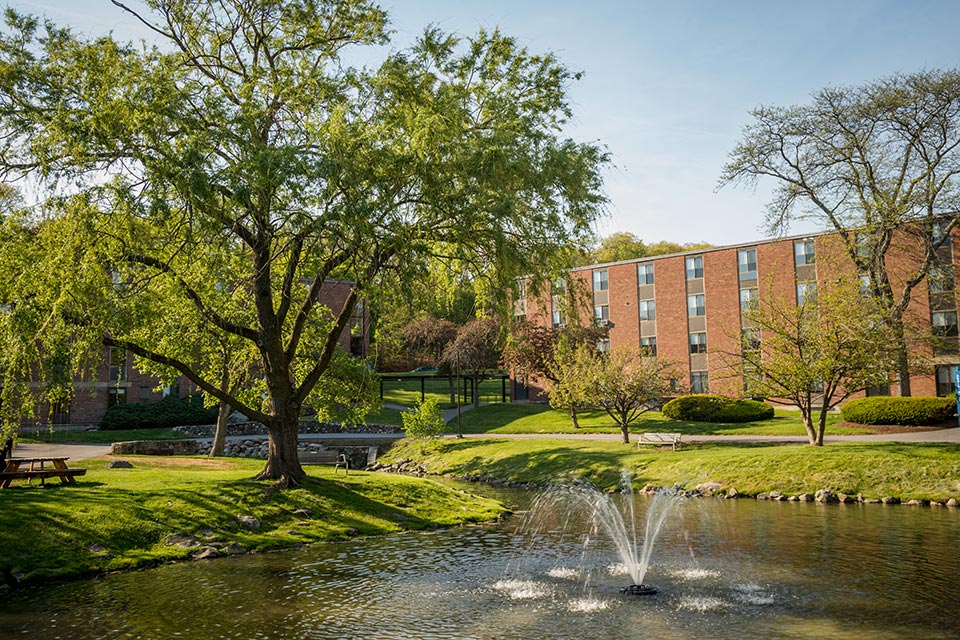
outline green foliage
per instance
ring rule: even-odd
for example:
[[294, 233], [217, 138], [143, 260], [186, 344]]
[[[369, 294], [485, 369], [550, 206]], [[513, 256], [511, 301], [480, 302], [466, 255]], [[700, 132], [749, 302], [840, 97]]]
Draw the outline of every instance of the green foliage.
[[859, 424], [924, 426], [940, 424], [956, 414], [956, 403], [954, 397], [870, 397], [853, 400], [843, 405], [840, 412], [843, 420]]
[[446, 430], [446, 425], [436, 399], [432, 398], [426, 398], [411, 412], [402, 413], [403, 428], [408, 437], [419, 440], [429, 440], [441, 436]]
[[180, 425], [213, 424], [217, 418], [217, 407], [205, 408], [201, 394], [194, 394], [182, 397], [170, 395], [156, 402], [143, 403], [118, 404], [109, 408], [101, 420], [100, 430], [114, 430], [160, 428], [167, 428]]
[[676, 398], [666, 403], [662, 408], [662, 412], [665, 416], [677, 420], [722, 423], [739, 423], [770, 419], [774, 417], [774, 411], [773, 407], [762, 402], [744, 399], [732, 399], [721, 396], [701, 394], [693, 394]]

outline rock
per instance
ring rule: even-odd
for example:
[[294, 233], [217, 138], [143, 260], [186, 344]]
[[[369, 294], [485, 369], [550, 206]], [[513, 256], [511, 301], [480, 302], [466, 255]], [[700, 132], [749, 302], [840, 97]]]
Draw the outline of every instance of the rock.
[[133, 468], [133, 464], [128, 461], [124, 460], [111, 460], [105, 467], [109, 469], [126, 468]]
[[904, 504], [908, 506], [923, 506], [923, 503], [919, 500], [915, 499], [911, 499], [902, 504]]
[[874, 498], [864, 498], [860, 501], [864, 504], [877, 504], [881, 503], [881, 500]]
[[735, 499], [739, 497], [739, 492], [733, 487], [732, 487], [727, 490], [726, 494], [726, 498], [729, 499]]
[[797, 496], [799, 502], [812, 502], [815, 498], [811, 495], [806, 493], [804, 493]]
[[784, 494], [780, 491], [772, 491], [769, 495], [769, 499], [776, 501], [781, 501], [785, 499]]
[[234, 411], [228, 416], [227, 420], [228, 424], [236, 424], [249, 422], [249, 418], [245, 415], [238, 411]]
[[841, 493], [836, 494], [837, 501], [843, 504], [849, 504], [857, 501], [851, 496]]
[[221, 549], [221, 553], [228, 555], [243, 555], [248, 553], [247, 549], [240, 545], [236, 543], [232, 543]]
[[171, 546], [177, 546], [183, 548], [190, 548], [199, 546], [199, 545], [194, 536], [187, 534], [169, 534], [164, 540], [164, 544]]
[[299, 509], [295, 511], [294, 510], [293, 515], [302, 518], [308, 518], [306, 519], [312, 518], [312, 512], [308, 509]]
[[711, 496], [714, 495], [721, 490], [722, 484], [718, 482], [707, 482], [696, 485], [696, 490], [703, 494]]
[[958, 507], [958, 502], [955, 498], [951, 498], [947, 500], [946, 505], [947, 507], [954, 508]]
[[200, 560], [220, 557], [220, 552], [215, 548], [211, 546], [205, 546], [190, 555], [193, 559]]
[[945, 506], [943, 502], [937, 501], [931, 501], [930, 504], [931, 507], [941, 507]]
[[107, 548], [97, 543], [90, 543], [86, 548], [88, 552], [98, 555], [102, 555], [107, 554], [108, 551]]
[[770, 496], [769, 495], [768, 493], [764, 492], [757, 494], [756, 499], [759, 500], [768, 500]]
[[822, 489], [817, 491], [814, 495], [814, 500], [819, 503], [825, 504], [826, 503], [834, 503], [838, 501], [838, 497], [828, 489]]
[[259, 529], [261, 525], [259, 521], [256, 517], [248, 515], [237, 515], [237, 521], [239, 525], [248, 529], [254, 530]]
[[799, 500], [798, 496], [792, 495], [787, 498], [788, 503], [789, 502], [795, 502], [799, 501]]
[[901, 500], [897, 497], [885, 497], [880, 500], [884, 504], [900, 504]]

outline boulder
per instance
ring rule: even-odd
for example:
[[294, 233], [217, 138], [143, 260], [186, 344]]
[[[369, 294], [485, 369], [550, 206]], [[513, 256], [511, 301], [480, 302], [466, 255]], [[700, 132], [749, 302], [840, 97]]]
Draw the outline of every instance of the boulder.
[[897, 497], [885, 497], [880, 500], [884, 504], [900, 504], [901, 500]]
[[221, 553], [225, 555], [243, 555], [248, 553], [247, 549], [240, 545], [236, 543], [232, 543], [221, 549]]
[[194, 536], [187, 534], [169, 534], [164, 540], [164, 544], [171, 546], [175, 546], [183, 548], [189, 548], [198, 547], [199, 543]]
[[133, 468], [133, 464], [128, 461], [124, 460], [111, 460], [105, 467], [109, 469], [126, 468]]
[[259, 529], [261, 527], [261, 523], [259, 521], [255, 516], [247, 515], [238, 515], [236, 519], [238, 524], [243, 527], [248, 529], [255, 530]]
[[734, 499], [738, 498], [739, 494], [737, 490], [733, 487], [731, 487], [727, 490], [726, 494], [726, 498], [729, 499]]
[[695, 489], [705, 495], [711, 496], [714, 495], [720, 491], [722, 487], [722, 484], [718, 482], [705, 482], [697, 485]]
[[947, 507], [954, 508], [958, 507], [958, 502], [955, 498], [951, 498], [947, 500], [946, 505]]
[[812, 495], [805, 493], [798, 495], [798, 501], [803, 502], [810, 502], [814, 501], [814, 496], [812, 496]]
[[220, 557], [220, 552], [215, 548], [211, 546], [205, 546], [190, 555], [193, 559], [200, 560]]

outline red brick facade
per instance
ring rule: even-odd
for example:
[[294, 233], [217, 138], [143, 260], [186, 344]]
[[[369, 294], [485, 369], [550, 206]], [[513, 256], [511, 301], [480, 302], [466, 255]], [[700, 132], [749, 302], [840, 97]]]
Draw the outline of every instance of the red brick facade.
[[[809, 288], [856, 272], [838, 234], [822, 233], [615, 263], [591, 265], [571, 271], [567, 280], [592, 288], [592, 310], [585, 304], [577, 315], [585, 321], [595, 316], [609, 327], [609, 344], [603, 348], [635, 348], [655, 344], [657, 357], [677, 364], [679, 380], [685, 388], [695, 389], [701, 382], [712, 393], [734, 396], [743, 395], [743, 380], [730, 374], [729, 354], [737, 352], [742, 330], [749, 330], [741, 316], [741, 305], [748, 304], [751, 296], [774, 296], [793, 302]], [[952, 281], [945, 291], [933, 292], [924, 280], [914, 288], [905, 319], [920, 335], [928, 334], [935, 318], [942, 322], [944, 315], [956, 322], [956, 273], [960, 273], [960, 235], [955, 234], [941, 250], [942, 262], [953, 265]], [[911, 375], [912, 395], [946, 395], [955, 368], [960, 364], [960, 352], [955, 348], [935, 353], [929, 344], [921, 340], [911, 345], [912, 354], [927, 362]], [[896, 293], [917, 264], [917, 243], [924, 241], [911, 233], [897, 232], [887, 256], [888, 271]], [[515, 314], [517, 319], [550, 326], [553, 321], [550, 310], [559, 303], [548, 295], [539, 300], [529, 295], [523, 306], [526, 312]], [[872, 389], [867, 395], [898, 392], [894, 379], [888, 389]], [[541, 396], [531, 389], [531, 400]]]
[[[133, 364], [132, 354], [124, 354], [115, 361], [111, 368], [110, 350], [105, 348], [102, 362], [93, 381], [77, 381], [73, 398], [69, 407], [51, 411], [48, 406], [40, 406], [34, 423], [97, 424], [109, 406], [115, 403], [137, 403], [158, 401], [170, 392], [183, 396], [196, 392], [196, 386], [185, 377], [181, 377], [176, 385], [158, 391], [159, 380], [138, 370]], [[362, 301], [355, 312], [353, 320], [339, 337], [339, 344], [346, 351], [365, 358], [369, 353], [369, 311]], [[350, 293], [353, 283], [344, 281], [326, 281], [321, 289], [319, 300], [334, 314], [338, 313]]]

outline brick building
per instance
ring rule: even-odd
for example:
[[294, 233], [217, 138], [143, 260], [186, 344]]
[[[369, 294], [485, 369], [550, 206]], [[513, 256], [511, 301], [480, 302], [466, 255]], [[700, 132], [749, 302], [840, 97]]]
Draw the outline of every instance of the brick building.
[[[638, 348], [678, 365], [679, 384], [695, 393], [715, 393], [736, 397], [744, 394], [743, 379], [733, 375], [722, 354], [739, 352], [742, 332], [750, 330], [740, 312], [763, 294], [800, 302], [821, 283], [857, 271], [836, 233], [818, 233], [618, 262], [585, 266], [570, 271], [567, 277], [550, 283], [542, 295], [533, 296], [528, 282], [521, 282], [514, 305], [514, 319], [549, 326], [566, 325], [569, 314], [577, 314], [581, 323], [594, 322], [609, 329], [609, 337], [598, 344], [600, 351], [623, 347]], [[952, 392], [953, 375], [958, 365], [956, 279], [960, 237], [956, 233], [938, 248], [937, 278], [925, 278], [915, 287], [905, 318], [918, 332], [949, 337], [942, 346], [916, 346], [911, 356], [923, 361], [911, 377], [912, 395], [946, 395]], [[888, 253], [888, 269], [895, 292], [919, 263], [916, 235], [898, 231]], [[514, 381], [515, 399], [542, 399], [534, 380], [528, 388]], [[889, 395], [898, 392], [894, 379], [888, 386], [869, 389], [865, 395]]]
[[[120, 403], [140, 403], [157, 401], [170, 394], [183, 396], [197, 391], [196, 385], [183, 376], [173, 385], [158, 389], [159, 379], [138, 370], [133, 363], [133, 356], [121, 349], [104, 348], [104, 356], [93, 381], [75, 381], [75, 392], [69, 406], [52, 407], [42, 406], [38, 408], [36, 423], [71, 424], [97, 424], [110, 406]], [[349, 325], [339, 338], [340, 347], [358, 357], [366, 357], [369, 353], [369, 312], [362, 299], [356, 306]], [[323, 305], [330, 309], [341, 309], [351, 290], [354, 282], [328, 280], [322, 286], [319, 299]]]

